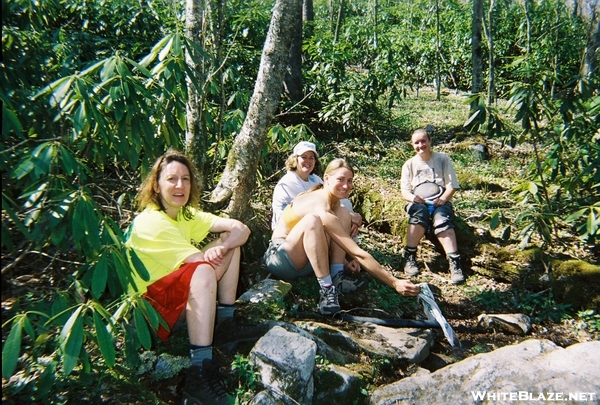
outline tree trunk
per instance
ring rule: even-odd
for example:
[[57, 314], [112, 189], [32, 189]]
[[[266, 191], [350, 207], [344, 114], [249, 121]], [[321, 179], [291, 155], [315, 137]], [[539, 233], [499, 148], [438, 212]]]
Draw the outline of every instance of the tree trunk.
[[436, 82], [437, 80], [436, 91], [437, 95], [436, 96], [437, 101], [441, 101], [441, 79], [440, 56], [441, 52], [440, 33], [440, 19], [439, 0], [436, 0]]
[[303, 96], [302, 79], [302, 46], [303, 38], [302, 33], [303, 29], [302, 18], [299, 18], [294, 24], [292, 29], [293, 35], [290, 51], [290, 61], [288, 66], [284, 84], [285, 84], [285, 94], [293, 104], [300, 102]]
[[337, 43], [339, 38], [339, 32], [343, 23], [344, 18], [345, 14], [345, 0], [340, 0], [339, 8], [337, 16], [337, 20], [335, 25], [334, 38], [334, 43]]
[[[204, 101], [201, 90], [196, 88], [191, 79], [187, 77], [188, 99], [186, 107], [186, 113], [187, 127], [185, 136], [186, 150], [187, 154], [191, 157], [198, 169], [199, 173], [198, 179], [200, 189], [203, 190], [207, 187], [205, 180], [207, 177], [205, 172], [207, 165], [206, 154], [207, 146], [207, 138], [204, 130], [202, 110]], [[186, 36], [196, 43], [202, 49], [204, 49], [205, 23], [206, 10], [204, 0], [186, 0]], [[199, 58], [192, 58], [188, 51], [186, 55], [186, 60], [192, 71], [200, 77], [206, 77], [206, 68], [202, 62], [194, 62]], [[198, 80], [201, 84], [204, 80]]]
[[229, 204], [226, 211], [230, 217], [244, 221], [250, 218], [252, 211], [249, 201], [256, 184], [256, 176], [259, 157], [266, 141], [266, 135], [280, 100], [282, 91], [286, 68], [289, 62], [289, 50], [293, 37], [293, 30], [289, 29], [301, 18], [302, 0], [277, 0], [274, 7], [269, 29], [263, 50], [257, 78], [254, 90], [243, 126], [233, 145], [228, 157], [226, 167], [217, 186], [213, 191], [211, 197], [211, 202], [217, 204], [223, 204], [230, 198]]
[[[483, 3], [483, 0], [473, 0], [472, 32], [472, 65], [473, 69], [472, 76], [472, 94], [477, 94], [481, 92], [482, 85], [483, 65], [483, 53], [481, 44], [482, 40]], [[473, 113], [477, 108], [478, 103], [476, 99], [471, 105], [471, 112]]]
[[302, 17], [304, 29], [307, 38], [312, 38], [314, 31], [314, 13], [313, 0], [303, 0], [303, 7], [302, 11], [303, 13]]
[[490, 0], [490, 5], [488, 13], [487, 27], [484, 19], [484, 27], [486, 31], [486, 34], [488, 46], [488, 78], [487, 105], [490, 106], [495, 102], [495, 85], [494, 52], [493, 24], [495, 0]]
[[588, 79], [595, 75], [598, 67], [598, 54], [600, 51], [600, 8], [597, 3], [588, 3], [589, 9], [588, 17], [584, 16], [585, 19], [589, 21], [589, 26], [587, 34], [587, 40], [580, 72], [581, 76]]

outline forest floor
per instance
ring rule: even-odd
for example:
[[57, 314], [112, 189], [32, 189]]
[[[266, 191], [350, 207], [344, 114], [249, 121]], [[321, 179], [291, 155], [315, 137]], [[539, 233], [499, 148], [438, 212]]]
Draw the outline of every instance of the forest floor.
[[[435, 362], [452, 363], [476, 354], [491, 351], [502, 346], [533, 338], [547, 339], [562, 347], [594, 339], [600, 339], [600, 327], [580, 312], [598, 305], [599, 296], [578, 308], [569, 307], [552, 296], [550, 288], [527, 289], [522, 283], [502, 277], [495, 277], [489, 265], [491, 252], [480, 247], [484, 240], [510, 253], [510, 262], [514, 268], [530, 268], [532, 262], [518, 252], [523, 251], [516, 233], [507, 239], [502, 238], [502, 228], [490, 229], [489, 217], [500, 208], [508, 219], [520, 210], [511, 191], [524, 176], [525, 169], [531, 162], [531, 152], [527, 147], [511, 148], [496, 140], [488, 140], [489, 157], [487, 161], [472, 160], [467, 146], [482, 140], [462, 132], [462, 123], [467, 119], [462, 96], [447, 92], [442, 102], [435, 101], [431, 92], [422, 91], [419, 99], [414, 98], [401, 107], [403, 119], [410, 121], [412, 127], [436, 126], [435, 149], [453, 155], [458, 175], [469, 185], [455, 196], [455, 210], [467, 225], [472, 238], [460, 245], [467, 279], [461, 286], [449, 283], [445, 258], [431, 241], [425, 239], [420, 245], [418, 258], [422, 265], [422, 271], [413, 281], [429, 283], [444, 315], [457, 334], [460, 344], [456, 347], [449, 346], [441, 331], [436, 332], [436, 343], [431, 350], [430, 367], [436, 368]], [[400, 271], [402, 263], [403, 231], [390, 219], [401, 204], [399, 193], [400, 165], [413, 153], [407, 146], [409, 134], [396, 134], [392, 131], [367, 141], [341, 140], [329, 142], [323, 150], [331, 157], [346, 156], [358, 167], [353, 201], [365, 219], [359, 238], [361, 246], [399, 277], [404, 277]], [[184, 381], [184, 372], [167, 380], [155, 381], [146, 376], [124, 380], [116, 374], [96, 376], [92, 373], [87, 384], [85, 378], [64, 387], [65, 403], [96, 404], [180, 404]], [[2, 289], [3, 314], [19, 297], [28, 294], [43, 294], [58, 285], [66, 270], [59, 261], [51, 262], [49, 257], [31, 255], [37, 259], [33, 263], [25, 260], [13, 269], [10, 279], [3, 276]], [[558, 239], [552, 244], [544, 243], [534, 237], [530, 244], [543, 252], [546, 265], [557, 259], [579, 260], [598, 266], [598, 246], [587, 246], [576, 238], [568, 228], [562, 228]], [[492, 330], [484, 331], [477, 327], [477, 317], [485, 313], [523, 313], [532, 319], [532, 332], [526, 336]], [[341, 297], [342, 309], [365, 308], [381, 308], [387, 298], [365, 289], [349, 297]], [[257, 258], [243, 262], [241, 290], [255, 283], [266, 275]], [[264, 233], [268, 234], [270, 194], [273, 184], [269, 184], [256, 195], [267, 196], [256, 202], [257, 217], [264, 221]], [[231, 390], [236, 388], [236, 377], [229, 367], [234, 358], [232, 354], [219, 353], [218, 359], [223, 371], [229, 378]], [[411, 373], [410, 366], [378, 377], [372, 381], [373, 387], [394, 381]], [[394, 309], [384, 308], [389, 316], [411, 318], [422, 316], [413, 304]], [[184, 338], [162, 345], [160, 351], [185, 353], [188, 349]], [[302, 302], [295, 314], [314, 313], [315, 300], [300, 297]], [[383, 196], [385, 209], [377, 210], [373, 199], [368, 205], [365, 198], [374, 191]], [[5, 395], [8, 382], [3, 379], [3, 402], [11, 404], [23, 403], [16, 396], [12, 398]], [[306, 288], [306, 283], [294, 287], [293, 300]], [[422, 111], [431, 111], [427, 118], [423, 117]], [[283, 319], [294, 320], [294, 315]], [[371, 280], [369, 288], [377, 283]]]

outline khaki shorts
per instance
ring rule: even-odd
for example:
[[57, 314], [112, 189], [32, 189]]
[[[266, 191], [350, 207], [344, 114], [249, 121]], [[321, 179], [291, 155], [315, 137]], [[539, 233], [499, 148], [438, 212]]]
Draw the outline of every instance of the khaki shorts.
[[283, 280], [291, 280], [300, 277], [309, 275], [314, 273], [313, 269], [310, 263], [309, 263], [301, 270], [296, 269], [291, 260], [287, 252], [281, 246], [286, 239], [278, 238], [271, 241], [263, 257], [263, 263], [271, 274], [276, 277]]

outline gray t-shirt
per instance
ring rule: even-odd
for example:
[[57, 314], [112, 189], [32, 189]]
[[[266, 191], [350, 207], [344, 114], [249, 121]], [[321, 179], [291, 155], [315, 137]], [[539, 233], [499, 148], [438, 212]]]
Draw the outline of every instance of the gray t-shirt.
[[452, 161], [445, 153], [433, 152], [432, 156], [426, 163], [417, 155], [406, 161], [402, 167], [401, 180], [401, 185], [402, 191], [412, 193], [415, 187], [424, 182], [433, 182], [445, 188], [459, 189], [460, 187]]

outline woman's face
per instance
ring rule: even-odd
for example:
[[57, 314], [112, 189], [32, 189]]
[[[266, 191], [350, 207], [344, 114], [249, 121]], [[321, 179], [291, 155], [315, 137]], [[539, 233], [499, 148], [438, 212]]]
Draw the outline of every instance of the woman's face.
[[188, 201], [191, 189], [191, 175], [186, 165], [176, 161], [172, 161], [165, 166], [161, 172], [158, 181], [157, 189], [155, 191], [159, 194], [161, 202], [167, 213], [171, 218], [176, 219], [179, 211]]
[[297, 172], [303, 179], [307, 180], [309, 175], [311, 174], [314, 169], [316, 162], [316, 157], [314, 153], [310, 151], [307, 151], [297, 157]]
[[428, 135], [423, 132], [418, 132], [412, 136], [411, 141], [413, 148], [417, 154], [422, 156], [430, 153], [431, 149], [431, 142]]
[[347, 198], [351, 191], [353, 187], [353, 175], [352, 171], [344, 167], [341, 167], [335, 171], [324, 176], [324, 182], [327, 186], [328, 191], [338, 199], [342, 199]]

